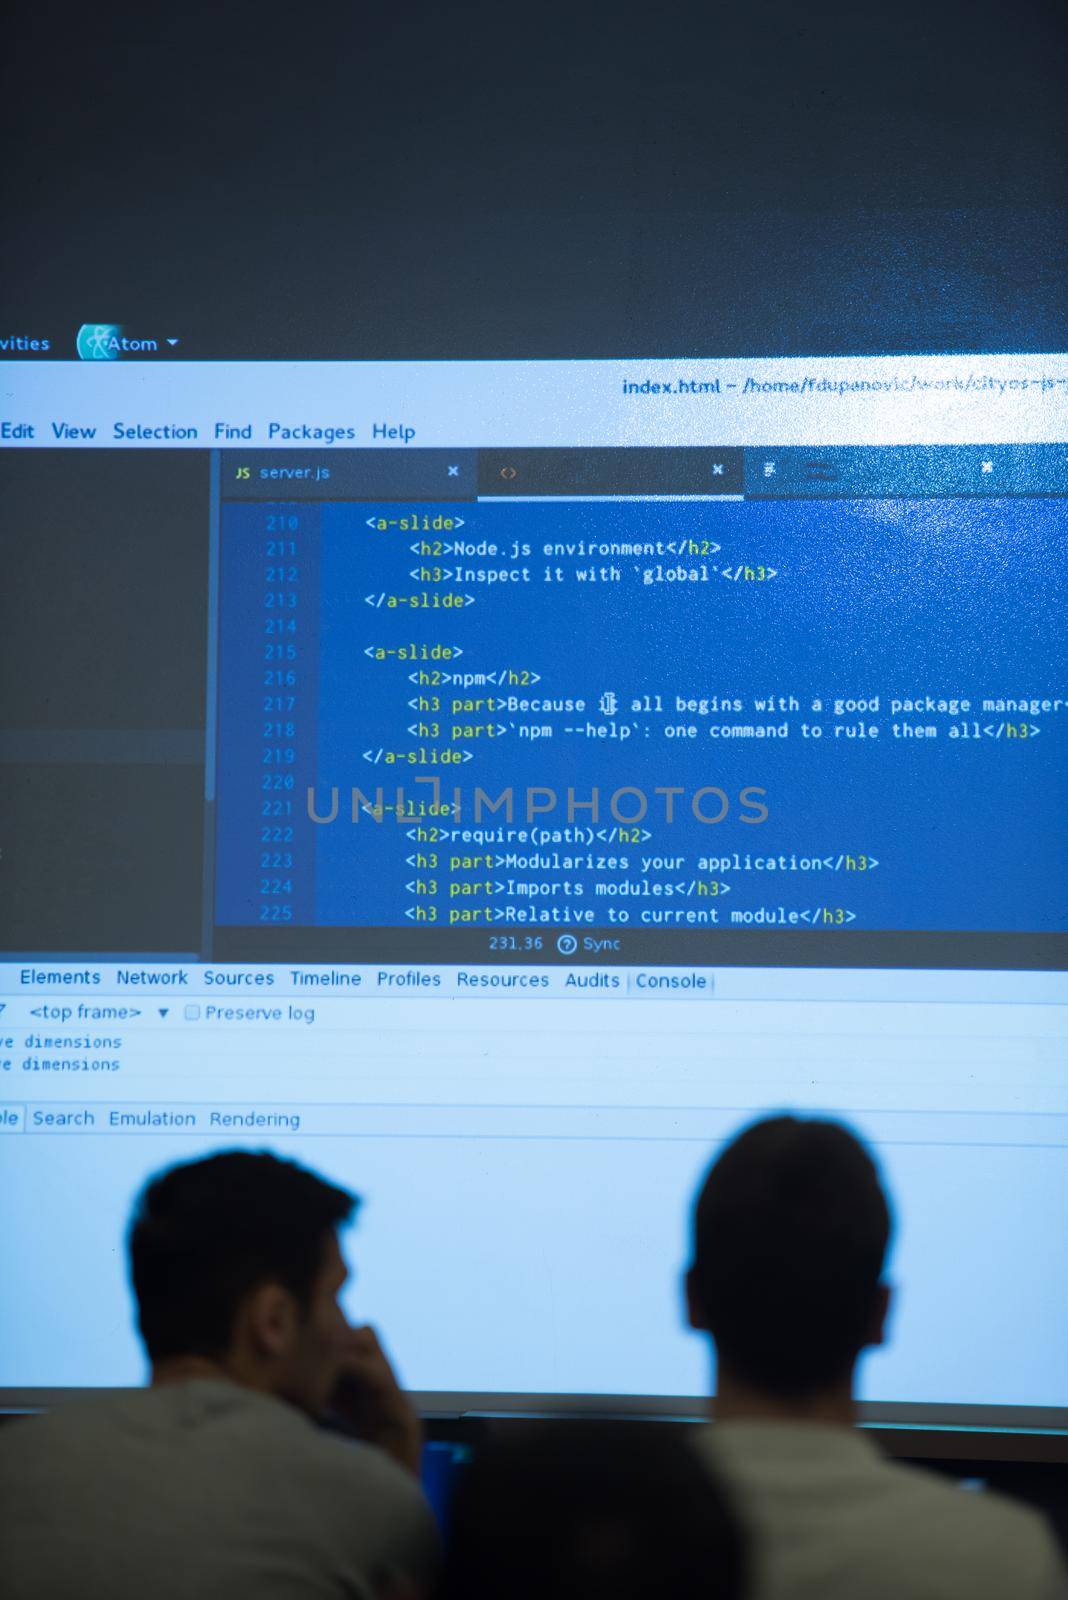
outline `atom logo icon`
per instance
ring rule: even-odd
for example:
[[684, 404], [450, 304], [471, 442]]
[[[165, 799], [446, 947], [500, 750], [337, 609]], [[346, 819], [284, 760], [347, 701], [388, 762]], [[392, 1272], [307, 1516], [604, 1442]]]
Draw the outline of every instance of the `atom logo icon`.
[[77, 337], [77, 353], [82, 360], [113, 360], [119, 358], [121, 327], [113, 324], [85, 324], [80, 328]]

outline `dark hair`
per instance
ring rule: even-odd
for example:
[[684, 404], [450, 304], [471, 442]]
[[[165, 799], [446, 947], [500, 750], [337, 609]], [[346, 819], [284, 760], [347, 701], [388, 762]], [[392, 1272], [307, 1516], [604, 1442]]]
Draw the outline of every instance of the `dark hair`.
[[172, 1168], [151, 1179], [136, 1203], [129, 1234], [130, 1265], [142, 1336], [152, 1361], [185, 1354], [218, 1356], [228, 1348], [238, 1304], [249, 1291], [263, 1282], [280, 1282], [306, 1306], [331, 1232], [350, 1219], [358, 1202], [355, 1197], [297, 1164], [264, 1152], [231, 1151]]
[[802, 1397], [846, 1379], [871, 1332], [891, 1224], [889, 1209], [874, 1162], [860, 1141], [840, 1123], [783, 1116], [758, 1122], [741, 1133], [718, 1157], [706, 1179], [696, 1204], [691, 1292], [717, 1346], [718, 1359], [744, 1382], [778, 1396]]
[[509, 1424], [478, 1453], [460, 1481], [449, 1515], [446, 1560], [439, 1600], [688, 1600], [735, 1600], [743, 1591], [745, 1548], [742, 1534], [718, 1484], [690, 1441], [691, 1429], [658, 1422], [555, 1422]]

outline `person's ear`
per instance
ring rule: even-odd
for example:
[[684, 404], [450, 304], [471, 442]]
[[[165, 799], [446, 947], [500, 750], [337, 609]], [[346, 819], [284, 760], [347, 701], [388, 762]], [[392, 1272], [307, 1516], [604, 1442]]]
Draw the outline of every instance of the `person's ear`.
[[869, 1347], [881, 1346], [887, 1342], [887, 1323], [893, 1296], [890, 1285], [881, 1281], [877, 1287], [875, 1303], [873, 1309], [870, 1332], [866, 1342]]
[[695, 1269], [691, 1266], [686, 1272], [684, 1280], [684, 1290], [688, 1325], [692, 1329], [703, 1332], [707, 1331], [707, 1322], [698, 1292], [695, 1273]]
[[245, 1329], [259, 1356], [276, 1359], [287, 1356], [291, 1351], [297, 1334], [299, 1318], [297, 1304], [292, 1294], [278, 1283], [265, 1282], [251, 1291], [246, 1301], [244, 1319]]

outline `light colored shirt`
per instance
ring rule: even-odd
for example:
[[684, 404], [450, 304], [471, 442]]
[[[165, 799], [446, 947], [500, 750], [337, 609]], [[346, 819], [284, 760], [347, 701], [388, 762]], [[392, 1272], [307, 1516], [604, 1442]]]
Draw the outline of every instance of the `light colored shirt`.
[[1068, 1580], [1053, 1538], [1039, 1516], [1000, 1497], [961, 1489], [927, 1471], [887, 1461], [861, 1430], [790, 1422], [722, 1422], [700, 1430], [699, 1448], [716, 1469], [752, 1537], [756, 1600], [1065, 1600]]
[[383, 1453], [326, 1433], [281, 1400], [224, 1381], [196, 1380], [62, 1405], [46, 1416], [9, 1423], [0, 1428], [0, 1582], [5, 1600], [294, 1600], [333, 1600], [412, 1592], [433, 1575], [438, 1542], [432, 1516], [415, 1481]]

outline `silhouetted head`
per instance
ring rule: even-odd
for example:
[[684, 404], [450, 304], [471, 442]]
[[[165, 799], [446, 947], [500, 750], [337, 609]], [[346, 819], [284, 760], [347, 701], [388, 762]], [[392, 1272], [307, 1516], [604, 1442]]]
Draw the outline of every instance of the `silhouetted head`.
[[478, 1454], [462, 1480], [453, 1503], [441, 1600], [694, 1600], [736, 1600], [743, 1592], [745, 1549], [742, 1535], [720, 1487], [698, 1457], [684, 1427], [658, 1423], [560, 1422], [509, 1425]]
[[840, 1123], [783, 1116], [760, 1121], [742, 1132], [716, 1159], [699, 1194], [694, 1215], [693, 1262], [687, 1277], [691, 1322], [713, 1335], [721, 1372], [771, 1396], [797, 1401], [850, 1383], [858, 1355], [867, 1346], [880, 1343], [889, 1294], [881, 1280], [891, 1227], [888, 1205], [873, 1160], [859, 1140]]
[[342, 1342], [349, 1330], [337, 1297], [347, 1275], [336, 1231], [353, 1216], [356, 1198], [295, 1163], [263, 1152], [232, 1151], [171, 1168], [150, 1181], [137, 1202], [129, 1233], [130, 1265], [142, 1336], [154, 1367], [186, 1357], [204, 1358], [251, 1385], [276, 1392], [316, 1415], [325, 1407], [339, 1374]]

